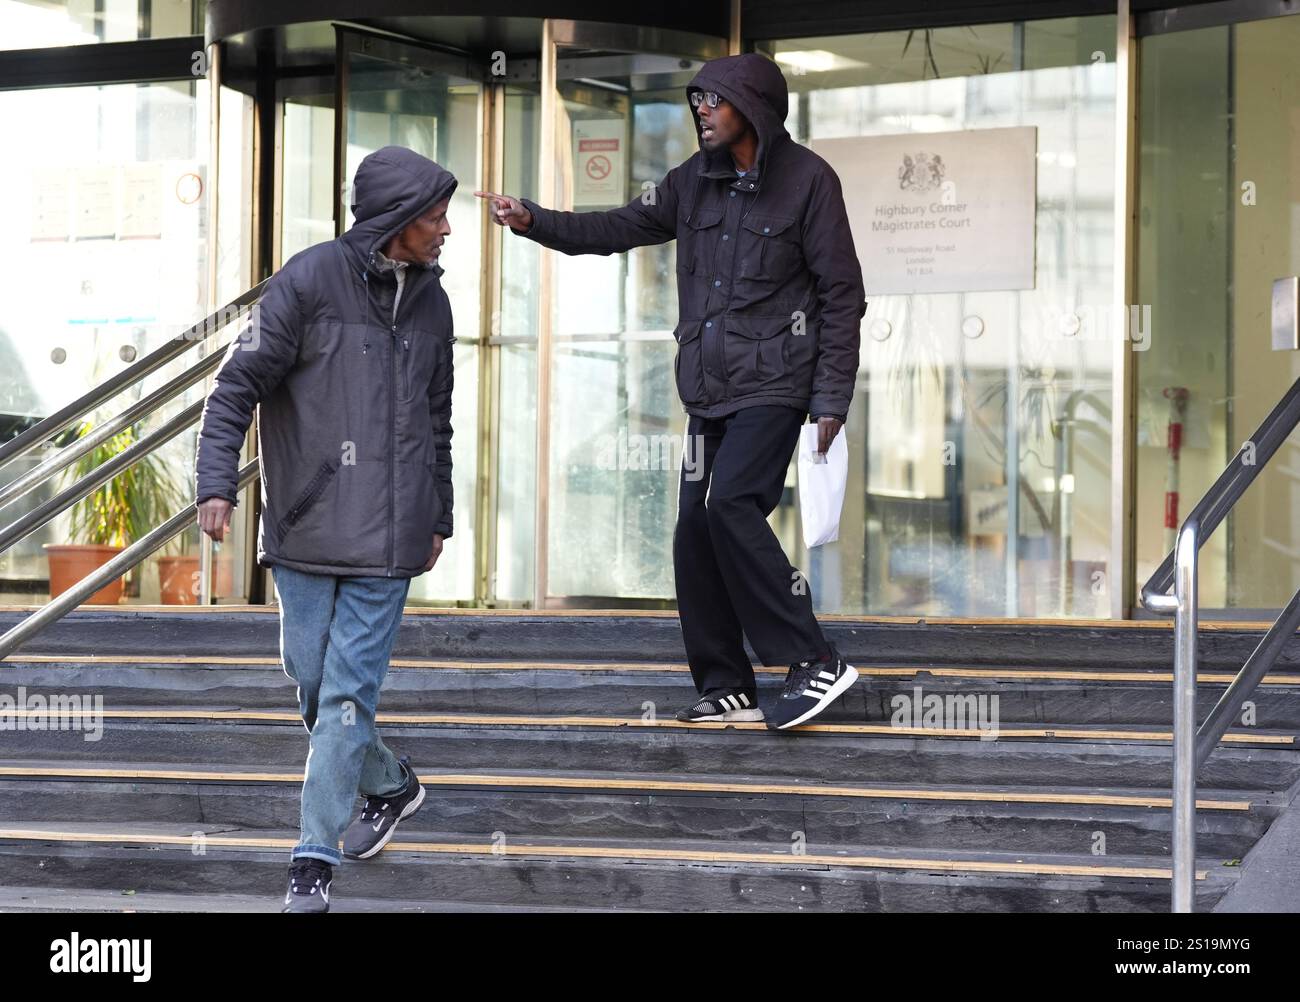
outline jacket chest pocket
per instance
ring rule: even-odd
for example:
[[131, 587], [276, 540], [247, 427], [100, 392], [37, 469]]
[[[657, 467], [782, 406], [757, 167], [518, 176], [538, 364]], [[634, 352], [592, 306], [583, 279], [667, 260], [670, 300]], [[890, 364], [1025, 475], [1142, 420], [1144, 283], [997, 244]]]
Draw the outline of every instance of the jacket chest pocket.
[[429, 331], [398, 332], [394, 345], [397, 357], [399, 398], [405, 403], [426, 395], [431, 380], [440, 365], [445, 364], [443, 357], [444, 352], [440, 344], [444, 339]]
[[719, 237], [719, 228], [723, 214], [721, 209], [705, 208], [694, 210], [678, 229], [677, 267], [678, 271], [697, 274], [702, 277], [707, 276], [711, 268]]
[[741, 243], [739, 248], [740, 262], [737, 273], [739, 278], [770, 282], [782, 282], [802, 266], [803, 262], [798, 230], [792, 217], [750, 213], [742, 222]]

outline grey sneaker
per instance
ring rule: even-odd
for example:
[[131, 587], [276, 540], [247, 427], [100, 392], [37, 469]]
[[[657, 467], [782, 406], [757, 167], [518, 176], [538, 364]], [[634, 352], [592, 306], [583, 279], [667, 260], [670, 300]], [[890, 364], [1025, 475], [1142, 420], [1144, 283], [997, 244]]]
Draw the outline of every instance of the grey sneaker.
[[289, 883], [281, 911], [285, 913], [324, 913], [329, 911], [329, 894], [332, 883], [332, 864], [312, 857], [303, 857], [292, 860], [289, 870]]
[[349, 827], [344, 835], [343, 856], [352, 859], [367, 859], [378, 853], [391, 839], [399, 822], [415, 813], [425, 799], [425, 793], [409, 763], [409, 758], [404, 756], [399, 760], [408, 780], [402, 790], [392, 794], [368, 796], [358, 818]]

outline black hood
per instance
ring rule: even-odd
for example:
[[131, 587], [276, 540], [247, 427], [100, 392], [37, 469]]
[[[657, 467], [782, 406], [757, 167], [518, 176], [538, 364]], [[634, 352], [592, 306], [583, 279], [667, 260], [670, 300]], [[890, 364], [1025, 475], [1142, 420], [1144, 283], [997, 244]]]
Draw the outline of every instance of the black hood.
[[[788, 86], [780, 69], [774, 61], [758, 53], [745, 53], [711, 60], [704, 64], [686, 88], [688, 98], [693, 91], [714, 91], [737, 108], [754, 127], [758, 140], [754, 167], [745, 180], [746, 185], [761, 182], [764, 163], [772, 148], [790, 137], [783, 123], [788, 113]], [[699, 135], [699, 112], [692, 108], [698, 143], [705, 156], [704, 174], [735, 177], [735, 169], [729, 152], [725, 149], [712, 154], [705, 150]]]
[[[451, 196], [458, 184], [454, 175], [430, 159], [403, 147], [386, 146], [364, 157], [356, 172], [352, 192], [353, 226], [341, 238], [362, 268], [372, 265], [374, 253], [379, 250], [408, 223], [422, 214], [435, 203]], [[434, 263], [431, 269], [441, 276], [442, 268]]]

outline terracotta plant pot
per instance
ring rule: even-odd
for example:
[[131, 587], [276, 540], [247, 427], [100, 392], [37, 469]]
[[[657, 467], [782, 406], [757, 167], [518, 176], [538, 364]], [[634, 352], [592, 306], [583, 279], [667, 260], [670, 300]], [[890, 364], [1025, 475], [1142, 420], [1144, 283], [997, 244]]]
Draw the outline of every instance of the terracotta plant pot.
[[[189, 605], [198, 603], [197, 585], [201, 558], [195, 554], [191, 555], [160, 557], [158, 561], [161, 602], [167, 604]], [[215, 559], [214, 589], [217, 595], [230, 595], [234, 590], [234, 561], [229, 556]]]
[[[122, 551], [122, 547], [94, 544], [45, 544], [49, 568], [51, 598], [55, 598], [75, 585], [86, 576], [102, 566]], [[89, 597], [84, 604], [118, 604], [122, 596], [124, 583], [120, 576]]]

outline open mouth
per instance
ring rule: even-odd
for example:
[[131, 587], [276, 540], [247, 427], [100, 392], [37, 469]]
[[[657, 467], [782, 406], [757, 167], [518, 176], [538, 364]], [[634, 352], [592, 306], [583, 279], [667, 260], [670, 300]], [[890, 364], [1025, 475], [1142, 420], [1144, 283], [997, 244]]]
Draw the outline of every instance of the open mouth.
[[707, 125], [701, 127], [701, 135], [703, 139], [708, 140], [712, 139], [714, 135], [714, 131], [712, 127]]

